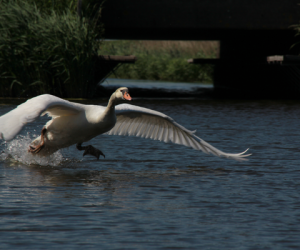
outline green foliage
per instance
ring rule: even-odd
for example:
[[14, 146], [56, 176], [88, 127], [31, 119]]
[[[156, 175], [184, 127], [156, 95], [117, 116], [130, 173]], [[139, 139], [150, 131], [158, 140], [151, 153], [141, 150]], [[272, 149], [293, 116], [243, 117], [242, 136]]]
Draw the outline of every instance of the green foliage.
[[43, 13], [45, 13], [49, 14], [53, 11], [60, 14], [66, 11], [66, 10], [70, 10], [71, 12], [76, 13], [77, 5], [77, 0], [19, 0], [20, 3], [25, 1], [26, 2], [33, 5], [36, 5], [39, 10]]
[[119, 78], [132, 79], [142, 79], [181, 82], [212, 82], [213, 65], [199, 65], [187, 63], [187, 59], [200, 57], [201, 58], [208, 58], [216, 55], [206, 54], [201, 50], [195, 51], [195, 48], [191, 51], [187, 51], [177, 46], [171, 47], [173, 46], [167, 47], [164, 45], [162, 49], [159, 45], [156, 47], [147, 48], [147, 46], [142, 46], [143, 42], [139, 41], [105, 41], [102, 45], [100, 52], [101, 54], [118, 55], [134, 55], [138, 58], [135, 64], [125, 64], [118, 68], [114, 74]]
[[[45, 11], [41, 11], [33, 1], [0, 1], [1, 6], [0, 11], [0, 96], [30, 96], [45, 93], [52, 93], [60, 96], [83, 97], [91, 96], [93, 92], [94, 74], [97, 51], [100, 42], [99, 37], [99, 27], [95, 21], [84, 17], [79, 18], [74, 10], [65, 9], [59, 13], [53, 10], [49, 12]], [[46, 4], [52, 1], [45, 1]]]

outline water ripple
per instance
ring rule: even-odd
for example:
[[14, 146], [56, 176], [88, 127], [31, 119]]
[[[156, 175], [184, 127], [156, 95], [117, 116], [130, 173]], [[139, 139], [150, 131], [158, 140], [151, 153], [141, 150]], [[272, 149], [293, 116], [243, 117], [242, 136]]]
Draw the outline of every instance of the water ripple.
[[[124, 139], [116, 136], [100, 136], [91, 140], [91, 144], [101, 149], [107, 157], [98, 161], [91, 157], [82, 157], [74, 147], [62, 150], [48, 158], [39, 158], [27, 153], [28, 144], [41, 129], [47, 118], [41, 118], [36, 124], [30, 124], [14, 141], [0, 144], [0, 198], [1, 234], [0, 249], [27, 248], [45, 249], [61, 247], [68, 249], [87, 248], [118, 249], [297, 249], [300, 244], [300, 176], [299, 161], [300, 135], [298, 131], [300, 112], [300, 102], [289, 102], [210, 100], [137, 100], [135, 104], [164, 112], [191, 130], [197, 129], [197, 135], [222, 150], [230, 152], [239, 152], [249, 147], [252, 154], [248, 162], [237, 162], [226, 159], [221, 159], [181, 146], [137, 138]], [[0, 115], [15, 107], [14, 105], [0, 106]]]

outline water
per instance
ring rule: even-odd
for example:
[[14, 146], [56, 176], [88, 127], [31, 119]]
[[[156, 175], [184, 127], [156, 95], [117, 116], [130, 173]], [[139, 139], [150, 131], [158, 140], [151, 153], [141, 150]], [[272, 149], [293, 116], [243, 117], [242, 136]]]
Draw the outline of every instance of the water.
[[213, 88], [213, 84], [201, 83], [193, 83], [171, 82], [163, 82], [158, 81], [144, 80], [140, 80], [124, 79], [120, 81], [120, 79], [111, 78], [107, 78], [102, 84], [102, 86], [107, 87], [118, 87], [125, 86], [129, 88], [133, 88], [152, 89], [171, 89], [174, 91], [191, 91], [195, 89], [196, 88], [209, 88], [207, 89]]
[[[300, 135], [299, 130], [300, 102], [274, 101], [242, 101], [175, 99], [136, 99], [134, 104], [166, 113], [191, 130], [197, 129], [198, 136], [225, 152], [238, 153], [249, 147], [252, 154], [248, 162], [238, 162], [209, 155], [181, 146], [132, 137], [100, 136], [92, 140], [91, 144], [101, 149], [107, 157], [98, 161], [89, 156], [85, 157], [74, 147], [60, 151], [50, 158], [42, 161], [26, 154], [26, 147], [31, 138], [38, 134], [47, 119], [43, 118], [26, 128], [19, 137], [9, 144], [1, 144], [0, 149], [0, 212], [1, 219], [0, 236], [0, 249], [50, 249], [54, 248], [67, 249], [265, 249], [300, 249], [300, 169], [299, 165], [300, 151]], [[0, 116], [12, 109], [17, 105], [0, 105]], [[101, 100], [99, 104], [106, 105], [106, 101]]]

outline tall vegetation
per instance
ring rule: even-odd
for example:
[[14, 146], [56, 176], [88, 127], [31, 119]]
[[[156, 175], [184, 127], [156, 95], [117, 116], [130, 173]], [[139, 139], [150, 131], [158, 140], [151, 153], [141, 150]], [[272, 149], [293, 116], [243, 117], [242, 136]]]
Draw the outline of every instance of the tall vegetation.
[[101, 29], [97, 22], [98, 15], [94, 14], [94, 18], [88, 18], [83, 10], [81, 17], [77, 15], [75, 1], [69, 1], [69, 5], [65, 4], [67, 1], [58, 1], [56, 6], [54, 0], [37, 1], [31, 0], [26, 1], [8, 0], [0, 0], [0, 96], [31, 96], [43, 93], [50, 93], [65, 97], [87, 97], [92, 95], [95, 86], [94, 81], [95, 62], [97, 55], [97, 51], [101, 42]]
[[185, 82], [212, 82], [213, 69], [213, 65], [196, 65], [187, 63], [187, 59], [192, 58], [217, 58], [219, 47], [218, 42], [212, 41], [146, 41], [105, 41], [102, 45], [101, 50], [101, 54], [120, 55], [128, 55], [132, 54], [136, 56], [138, 60], [133, 64], [126, 64], [116, 70], [112, 76], [114, 77], [129, 79], [142, 79], [168, 81]]

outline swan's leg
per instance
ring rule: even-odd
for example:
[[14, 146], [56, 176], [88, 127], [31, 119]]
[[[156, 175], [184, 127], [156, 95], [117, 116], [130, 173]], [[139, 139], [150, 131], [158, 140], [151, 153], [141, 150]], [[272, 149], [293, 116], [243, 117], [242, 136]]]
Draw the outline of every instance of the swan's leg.
[[36, 146], [32, 145], [29, 146], [28, 152], [33, 153], [39, 153], [42, 148], [44, 148], [44, 136], [47, 131], [48, 130], [44, 127], [41, 132], [41, 142], [37, 145]]
[[95, 156], [99, 161], [100, 154], [101, 155], [105, 158], [105, 156], [102, 152], [102, 151], [92, 146], [93, 145], [84, 146], [80, 145], [83, 143], [78, 143], [76, 146], [77, 149], [81, 151], [81, 150], [85, 150], [83, 154], [83, 156], [87, 155], [87, 154]]

